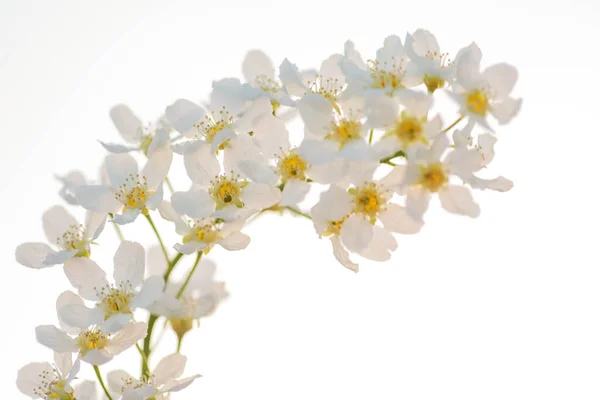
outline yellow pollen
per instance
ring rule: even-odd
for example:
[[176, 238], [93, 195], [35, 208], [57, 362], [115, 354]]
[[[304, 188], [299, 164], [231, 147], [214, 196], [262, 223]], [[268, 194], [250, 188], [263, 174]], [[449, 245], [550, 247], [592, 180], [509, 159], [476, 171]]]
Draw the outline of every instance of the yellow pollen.
[[279, 172], [284, 183], [288, 181], [293, 179], [302, 180], [306, 180], [305, 171], [308, 166], [307, 162], [302, 158], [293, 150], [289, 154], [284, 157], [279, 159], [278, 166]]
[[209, 246], [205, 248], [204, 253], [208, 253], [213, 243], [221, 238], [220, 232], [220, 228], [216, 221], [206, 222], [200, 221], [196, 221], [191, 231], [183, 237], [182, 241], [184, 244], [193, 241], [199, 241], [204, 243]]
[[423, 82], [427, 88], [429, 93], [431, 94], [435, 92], [435, 90], [443, 88], [445, 84], [445, 80], [437, 76], [430, 76], [426, 74], [425, 73], [423, 80]]
[[350, 141], [361, 138], [361, 130], [362, 126], [360, 122], [355, 120], [348, 119], [344, 119], [340, 120], [338, 124], [333, 123], [331, 129], [330, 133], [325, 137], [338, 143], [341, 148]]
[[387, 200], [382, 192], [382, 190], [375, 182], [370, 182], [360, 187], [349, 189], [349, 193], [354, 196], [355, 199], [354, 212], [365, 215], [367, 216], [372, 224], [376, 222], [377, 214], [385, 209], [385, 205], [387, 204]]
[[[210, 116], [207, 115], [204, 120], [198, 124], [194, 125], [198, 130], [199, 135], [203, 136], [208, 143], [212, 143], [217, 133], [229, 127], [233, 124], [233, 117], [231, 117], [228, 111], [224, 107], [218, 112], [218, 116], [215, 112]], [[227, 145], [227, 140], [219, 146], [218, 150], [223, 150]]]
[[254, 85], [259, 88], [266, 92], [275, 93], [279, 92], [281, 90], [281, 86], [278, 82], [264, 74], [256, 76], [254, 81]]
[[239, 208], [243, 207], [243, 204], [240, 198], [245, 182], [239, 181], [232, 176], [230, 177], [223, 175], [217, 177], [215, 181], [211, 182], [211, 186], [209, 189], [209, 193], [215, 202], [216, 204], [216, 208], [220, 210], [227, 206], [233, 205]]
[[419, 180], [417, 184], [430, 191], [431, 192], [438, 192], [448, 181], [448, 177], [446, 173], [445, 169], [442, 163], [432, 163], [434, 164], [422, 165], [421, 167], [420, 176]]
[[396, 123], [394, 127], [386, 134], [395, 136], [402, 144], [404, 148], [416, 143], [428, 144], [427, 139], [424, 134], [423, 127], [424, 123], [427, 121], [426, 117], [418, 118], [408, 115], [403, 112], [400, 119]]
[[68, 231], [64, 233], [61, 237], [57, 238], [57, 247], [65, 251], [72, 251], [77, 250], [78, 252], [74, 255], [77, 257], [89, 257], [91, 252], [88, 246], [88, 241], [84, 239], [85, 235], [85, 231], [83, 225], [79, 224], [70, 226]]
[[140, 148], [147, 157], [148, 154], [148, 150], [151, 144], [153, 139], [152, 135], [148, 134], [143, 136], [140, 144]]
[[61, 375], [55, 367], [53, 371], [49, 371], [45, 370], [41, 372], [39, 376], [41, 385], [33, 389], [33, 393], [39, 398], [44, 399], [71, 400], [75, 400], [73, 389], [68, 385], [65, 379], [62, 379]]
[[390, 65], [386, 62], [382, 63], [378, 61], [368, 60], [368, 66], [370, 71], [372, 82], [371, 86], [374, 88], [389, 89], [391, 94], [398, 89], [404, 88], [403, 81], [405, 71], [402, 65], [403, 61], [402, 59], [398, 64], [395, 59]]
[[326, 236], [339, 235], [343, 224], [349, 217], [349, 215], [348, 215], [339, 220], [335, 221], [330, 221], [326, 230], [323, 234], [323, 236]]
[[487, 96], [482, 90], [476, 89], [465, 94], [466, 100], [466, 104], [467, 110], [473, 113], [478, 115], [485, 116], [489, 110], [489, 104]]
[[319, 94], [331, 102], [338, 113], [340, 112], [339, 106], [337, 104], [337, 100], [343, 90], [343, 86], [337, 78], [326, 78], [319, 74], [317, 74], [314, 81], [308, 81], [308, 87], [311, 93]]
[[119, 186], [119, 190], [114, 197], [123, 204], [123, 212], [132, 209], [137, 209], [141, 210], [143, 214], [147, 214], [146, 202], [153, 193], [148, 190], [146, 179], [144, 176], [137, 175], [135, 176], [131, 174], [122, 185]]
[[76, 340], [76, 344], [78, 345], [81, 356], [85, 356], [88, 351], [98, 349], [104, 349], [109, 341], [109, 336], [102, 333], [99, 328], [93, 328], [93, 329], [84, 331], [80, 333]]

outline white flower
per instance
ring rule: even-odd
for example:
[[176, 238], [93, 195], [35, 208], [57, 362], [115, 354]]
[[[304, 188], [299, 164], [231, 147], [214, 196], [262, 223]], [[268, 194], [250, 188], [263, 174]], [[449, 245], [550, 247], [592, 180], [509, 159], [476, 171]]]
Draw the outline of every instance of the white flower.
[[401, 150], [407, 153], [420, 146], [428, 146], [434, 138], [442, 132], [442, 121], [439, 114], [432, 118], [427, 117], [433, 105], [433, 97], [425, 94], [405, 89], [394, 98], [384, 95], [368, 95], [365, 102], [366, 113], [369, 127], [384, 130], [384, 136], [375, 144], [374, 148], [379, 158], [390, 156]]
[[85, 381], [77, 386], [72, 386], [72, 383], [78, 373], [80, 368], [80, 363], [78, 359], [73, 364], [71, 353], [60, 353], [54, 352], [54, 365], [47, 362], [39, 362], [31, 363], [23, 367], [18, 371], [17, 382], [17, 386], [22, 393], [34, 399], [55, 400], [96, 400], [95, 384], [90, 381]]
[[97, 185], [83, 185], [74, 189], [77, 200], [83, 208], [93, 211], [115, 214], [112, 221], [118, 224], [125, 224], [133, 222], [140, 214], [146, 215], [148, 211], [156, 208], [162, 199], [163, 193], [162, 184], [169, 171], [172, 159], [172, 153], [169, 147], [155, 150], [148, 158], [147, 162], [142, 172], [138, 174], [138, 164], [130, 154], [115, 154], [106, 156], [105, 164], [109, 183]]
[[87, 184], [87, 180], [82, 172], [78, 171], [70, 171], [64, 176], [55, 175], [56, 179], [60, 181], [62, 184], [59, 194], [68, 204], [73, 205], [79, 205], [73, 190], [77, 187], [83, 185]]
[[148, 308], [161, 296], [164, 285], [164, 279], [160, 276], [153, 276], [143, 281], [145, 268], [145, 252], [143, 247], [136, 242], [122, 241], [114, 257], [114, 283], [109, 283], [102, 269], [94, 261], [87, 259], [74, 259], [65, 265], [65, 272], [83, 298], [96, 303], [94, 308], [88, 308], [83, 303], [67, 304], [57, 309], [60, 317], [67, 325], [83, 329], [92, 326], [98, 326], [104, 333], [110, 333], [120, 330], [133, 318], [133, 314], [136, 308]]
[[511, 121], [517, 114], [521, 106], [522, 100], [509, 97], [516, 83], [518, 75], [516, 68], [506, 63], [495, 64], [480, 72], [481, 52], [477, 44], [473, 43], [470, 46], [460, 51], [455, 61], [456, 69], [456, 82], [449, 94], [460, 106], [461, 113], [488, 129], [491, 129], [486, 121], [489, 114], [493, 115], [501, 125]]
[[173, 247], [179, 252], [185, 254], [191, 254], [200, 251], [208, 252], [215, 245], [219, 245], [227, 250], [235, 251], [246, 248], [250, 241], [249, 237], [240, 231], [244, 224], [244, 220], [239, 220], [230, 223], [216, 218], [204, 218], [188, 222], [177, 212], [169, 202], [163, 201], [158, 209], [163, 218], [174, 223], [176, 228], [176, 232], [182, 236], [182, 243], [178, 243]]
[[164, 357], [153, 370], [149, 377], [144, 376], [137, 380], [123, 370], [112, 371], [107, 375], [108, 385], [111, 391], [122, 395], [122, 400], [137, 400], [154, 399], [159, 400], [171, 398], [168, 396], [163, 396], [167, 393], [180, 391], [188, 387], [196, 379], [201, 375], [194, 375], [183, 379], [179, 379], [184, 371], [187, 358], [179, 353], [175, 353]]
[[224, 155], [224, 170], [241, 173], [237, 166], [237, 161], [242, 157], [247, 159], [251, 153], [259, 154], [259, 150], [248, 133], [252, 131], [252, 121], [261, 115], [272, 113], [271, 103], [267, 97], [255, 100], [242, 114], [231, 114], [225, 107], [209, 114], [200, 106], [188, 100], [180, 99], [168, 107], [165, 113], [168, 120], [178, 132], [191, 140], [173, 145], [173, 151], [184, 156], [184, 164], [189, 177], [196, 184], [207, 185], [210, 180], [221, 171], [217, 154], [222, 151]]
[[278, 81], [275, 76], [275, 69], [272, 62], [266, 54], [259, 50], [252, 50], [247, 53], [242, 65], [242, 69], [245, 81], [243, 84], [237, 78], [226, 78], [212, 83], [213, 90], [211, 94], [211, 104], [216, 108], [223, 106], [231, 112], [235, 114], [240, 113], [246, 109], [251, 103], [254, 100], [261, 97], [267, 97], [271, 101], [273, 115], [275, 115], [281, 105], [289, 107], [293, 107], [295, 103], [282, 88], [281, 82]]
[[113, 107], [110, 111], [111, 118], [115, 126], [123, 138], [129, 145], [111, 144], [100, 141], [104, 148], [113, 153], [124, 153], [134, 151], [140, 151], [148, 156], [157, 150], [170, 147], [170, 140], [169, 131], [171, 128], [164, 119], [160, 119], [155, 123], [144, 125], [128, 106], [121, 104]]
[[162, 297], [150, 308], [153, 314], [164, 316], [168, 319], [175, 332], [179, 334], [184, 334], [193, 327], [193, 321], [212, 315], [220, 304], [228, 295], [223, 282], [218, 282], [214, 280], [214, 276], [216, 269], [215, 263], [205, 258], [200, 261], [192, 277], [180, 295], [179, 293], [184, 282], [169, 282]]
[[513, 186], [513, 182], [506, 178], [501, 176], [491, 179], [486, 179], [475, 175], [475, 173], [487, 167], [494, 157], [494, 148], [497, 138], [489, 133], [479, 135], [475, 144], [472, 132], [475, 123], [471, 120], [462, 130], [456, 129], [453, 135], [453, 146], [454, 150], [449, 154], [450, 162], [454, 159], [460, 164], [466, 166], [457, 171], [461, 178], [472, 187], [478, 189], [489, 189], [503, 192], [510, 190]]
[[[335, 257], [346, 267], [354, 271], [358, 271], [358, 265], [351, 261], [347, 249], [375, 261], [384, 261], [390, 258], [390, 252], [397, 248], [396, 241], [389, 231], [409, 234], [418, 232], [422, 224], [408, 217], [403, 207], [388, 202], [391, 194], [384, 185], [373, 182], [368, 182], [360, 186], [346, 191], [332, 184], [329, 190], [321, 194], [319, 202], [312, 208], [311, 213], [316, 230], [319, 235], [330, 237]], [[383, 223], [384, 227], [374, 224], [378, 219]]]
[[52, 325], [44, 325], [36, 327], [36, 337], [39, 343], [59, 353], [78, 353], [80, 359], [88, 363], [95, 365], [100, 365], [112, 360], [113, 357], [121, 353], [129, 348], [145, 337], [147, 333], [147, 324], [143, 322], [130, 323], [113, 335], [105, 333], [97, 327], [92, 327], [81, 331], [74, 337], [59, 329]]
[[358, 104], [365, 95], [372, 94], [383, 94], [392, 95], [405, 88], [414, 86], [420, 83], [415, 77], [407, 74], [407, 70], [409, 66], [409, 59], [400, 38], [394, 34], [386, 38], [382, 47], [377, 50], [375, 59], [364, 62], [359, 53], [355, 50], [352, 42], [347, 42], [345, 46], [345, 54], [338, 64], [345, 75], [348, 86], [341, 100], [348, 101], [352, 100]]
[[100, 234], [104, 227], [106, 219], [106, 213], [87, 212], [85, 225], [80, 224], [63, 206], [54, 206], [45, 212], [42, 218], [44, 231], [49, 243], [53, 244], [54, 248], [45, 243], [25, 243], [18, 246], [16, 250], [16, 261], [27, 267], [38, 269], [64, 263], [74, 257], [89, 257], [91, 252], [90, 245]]
[[448, 57], [448, 53], [442, 53], [436, 38], [431, 32], [423, 29], [417, 29], [412, 35], [407, 33], [404, 46], [406, 53], [412, 62], [409, 64], [408, 75], [414, 76], [418, 81], [424, 83], [430, 94], [436, 90], [444, 87], [445, 83], [453, 80], [454, 65]]
[[443, 155], [449, 147], [449, 139], [444, 135], [440, 135], [429, 149], [419, 149], [414, 158], [409, 158], [407, 166], [399, 166], [395, 168], [396, 175], [404, 175], [402, 182], [398, 185], [396, 190], [401, 194], [406, 194], [406, 212], [413, 218], [420, 221], [428, 208], [429, 202], [432, 194], [438, 194], [442, 207], [447, 211], [451, 213], [477, 217], [480, 212], [479, 206], [474, 202], [470, 190], [465, 185], [455, 184], [451, 181], [452, 175], [462, 176], [468, 169], [468, 158], [446, 157], [442, 159]]

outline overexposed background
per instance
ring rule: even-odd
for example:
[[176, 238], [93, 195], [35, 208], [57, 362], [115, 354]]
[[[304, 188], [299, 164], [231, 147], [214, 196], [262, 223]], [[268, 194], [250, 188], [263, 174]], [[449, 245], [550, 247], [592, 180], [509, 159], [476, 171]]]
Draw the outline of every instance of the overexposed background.
[[[54, 303], [57, 295], [69, 287], [60, 267], [36, 272], [16, 264], [13, 249], [24, 241], [44, 241], [40, 217], [45, 209], [60, 202], [55, 174], [79, 168], [92, 177], [106, 153], [95, 140], [120, 141], [107, 115], [111, 105], [126, 102], [143, 120], [152, 120], [177, 98], [206, 99], [213, 79], [241, 75], [241, 62], [247, 49], [262, 48], [278, 65], [285, 56], [302, 67], [317, 67], [326, 56], [343, 50], [344, 41], [351, 38], [365, 57], [373, 54], [386, 36], [425, 27], [436, 34], [444, 51], [454, 52], [474, 40], [481, 46], [485, 65], [506, 61], [519, 67], [520, 77], [515, 94], [525, 98], [522, 113], [512, 124], [499, 130], [494, 170], [514, 180], [516, 186], [510, 193], [475, 193], [483, 211], [477, 220], [447, 215], [434, 206], [420, 235], [400, 238], [400, 248], [386, 264], [362, 262], [360, 274], [351, 274], [334, 260], [327, 241], [319, 241], [309, 221], [268, 216], [247, 228], [253, 242], [246, 251], [233, 253], [217, 250], [210, 254], [219, 266], [219, 279], [226, 280], [231, 296], [221, 309], [185, 339], [183, 351], [190, 358], [186, 372], [204, 375], [182, 398], [225, 399], [528, 399], [598, 399], [600, 395], [600, 263], [598, 253], [598, 150], [600, 134], [597, 114], [600, 58], [598, 48], [600, 5], [594, 1], [377, 1], [358, 2], [266, 1], [57, 1], [1, 0], [0, 5], [0, 108], [3, 149], [0, 158], [2, 220], [0, 224], [2, 277], [1, 382], [3, 399], [23, 398], [14, 385], [17, 369], [28, 362], [49, 360], [52, 353], [35, 342], [34, 326], [56, 322]], [[117, 241], [109, 226], [93, 258], [110, 270]], [[127, 237], [149, 245], [155, 241], [142, 221], [124, 230]], [[103, 372], [128, 365], [137, 374], [137, 354], [134, 349], [103, 368]], [[165, 353], [174, 350], [174, 338], [165, 335]], [[181, 177], [175, 182], [181, 190], [187, 179]]]

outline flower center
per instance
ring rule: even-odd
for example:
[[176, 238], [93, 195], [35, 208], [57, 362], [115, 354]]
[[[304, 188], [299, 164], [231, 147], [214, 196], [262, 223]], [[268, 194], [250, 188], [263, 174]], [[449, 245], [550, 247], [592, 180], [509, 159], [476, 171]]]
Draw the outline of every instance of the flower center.
[[153, 138], [154, 137], [150, 134], [143, 136], [140, 143], [140, 148], [147, 157], [148, 154], [148, 150], [152, 142]]
[[79, 352], [82, 357], [86, 355], [88, 351], [96, 349], [104, 349], [107, 345], [109, 341], [109, 335], [103, 334], [99, 328], [92, 328], [92, 329], [81, 332], [76, 339], [76, 343], [79, 348]]
[[79, 224], [80, 225], [71, 225], [68, 231], [65, 232], [61, 237], [57, 238], [57, 247], [65, 251], [71, 251], [78, 250], [75, 256], [78, 257], [90, 257], [90, 250], [87, 242], [84, 238], [84, 229], [83, 225]]
[[208, 244], [208, 247], [203, 251], [206, 253], [210, 250], [212, 243], [213, 243], [221, 238], [220, 232], [220, 228], [214, 219], [209, 222], [203, 221], [196, 221], [194, 225], [192, 230], [182, 238], [183, 243], [187, 243], [191, 241], [199, 241]]
[[375, 182], [370, 182], [358, 188], [353, 188], [349, 189], [349, 193], [354, 196], [355, 199], [354, 212], [365, 215], [369, 218], [371, 223], [375, 223], [376, 219], [378, 213], [384, 210], [387, 203], [387, 200], [382, 189]]
[[134, 293], [130, 283], [126, 282], [119, 285], [119, 287], [107, 286], [101, 288], [97, 293], [97, 295], [101, 302], [99, 306], [104, 312], [105, 316], [105, 320], [116, 314], [131, 314], [131, 301], [134, 297]]
[[146, 202], [153, 193], [148, 190], [146, 179], [144, 176], [130, 174], [130, 175], [123, 184], [119, 186], [119, 191], [115, 194], [115, 198], [123, 204], [123, 212], [132, 209], [140, 209], [143, 214], [147, 214]]
[[279, 172], [282, 178], [282, 182], [286, 182], [291, 179], [306, 180], [305, 171], [308, 166], [307, 162], [302, 158], [293, 150], [289, 154], [284, 157], [279, 159], [278, 166]]
[[215, 181], [211, 182], [211, 186], [209, 189], [209, 193], [215, 202], [216, 204], [216, 209], [220, 210], [227, 206], [233, 205], [239, 208], [243, 207], [243, 203], [240, 198], [242, 190], [246, 183], [247, 182], [239, 181], [232, 176], [230, 177], [223, 175], [217, 177]]
[[420, 177], [418, 183], [420, 185], [426, 189], [432, 192], [438, 192], [448, 181], [448, 177], [442, 163], [432, 163], [434, 164], [423, 165], [421, 166]]
[[466, 104], [467, 110], [473, 113], [481, 116], [485, 116], [489, 110], [489, 102], [487, 96], [483, 91], [479, 89], [476, 89], [465, 94], [466, 100]]
[[325, 137], [338, 143], [341, 149], [346, 143], [352, 140], [359, 139], [362, 137], [361, 132], [362, 125], [359, 121], [346, 119], [344, 118], [337, 123], [333, 123], [331, 132]]
[[256, 76], [254, 81], [254, 85], [259, 88], [266, 92], [275, 93], [279, 92], [281, 89], [281, 85], [276, 81], [264, 74]]
[[437, 76], [434, 76], [425, 74], [423, 80], [423, 82], [427, 88], [429, 93], [431, 94], [435, 92], [435, 90], [443, 88], [445, 84], [445, 80]]
[[[217, 133], [229, 127], [233, 124], [233, 117], [231, 117], [228, 111], [224, 107], [218, 113], [214, 113], [213, 112], [211, 116], [207, 115], [204, 120], [198, 124], [194, 125], [198, 130], [200, 135], [203, 136], [208, 143], [212, 143]], [[226, 141], [220, 145], [218, 150], [223, 150], [226, 146]]]
[[400, 119], [396, 123], [393, 129], [387, 133], [390, 135], [395, 135], [405, 148], [418, 142], [426, 144], [427, 140], [423, 131], [423, 125], [426, 120], [426, 117], [419, 119], [415, 117], [407, 115], [403, 112]]
[[60, 375], [56, 369], [52, 371], [43, 371], [40, 376], [41, 379], [40, 386], [34, 389], [34, 394], [39, 397], [45, 400], [75, 400], [73, 389], [67, 384], [65, 379], [61, 379]]
[[343, 224], [349, 217], [349, 215], [348, 215], [339, 220], [335, 221], [330, 221], [326, 230], [323, 234], [323, 236], [326, 236], [339, 235]]
[[308, 87], [311, 92], [315, 94], [319, 94], [328, 100], [333, 104], [335, 109], [339, 112], [339, 107], [336, 102], [343, 90], [343, 86], [337, 78], [326, 78], [319, 74], [317, 74], [314, 81], [308, 81]]
[[404, 59], [396, 60], [395, 57], [390, 65], [386, 62], [380, 63], [379, 61], [368, 60], [368, 66], [372, 81], [371, 87], [375, 88], [388, 89], [392, 92], [398, 89], [404, 88], [403, 81], [405, 70], [403, 66], [404, 62]]
[[178, 337], [182, 338], [186, 333], [193, 329], [193, 324], [194, 320], [191, 318], [170, 318], [169, 321], [171, 327]]

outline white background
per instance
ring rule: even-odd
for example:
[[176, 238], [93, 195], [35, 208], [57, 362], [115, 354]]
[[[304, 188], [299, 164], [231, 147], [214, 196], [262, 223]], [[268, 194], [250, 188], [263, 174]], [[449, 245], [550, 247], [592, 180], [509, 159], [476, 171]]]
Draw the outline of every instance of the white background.
[[[204, 374], [182, 398], [225, 399], [600, 399], [600, 278], [598, 248], [599, 123], [598, 118], [600, 7], [596, 1], [398, 1], [334, 2], [232, 1], [225, 2], [137, 1], [35, 1], [0, 1], [0, 99], [2, 218], [0, 223], [2, 280], [0, 306], [2, 313], [0, 375], [3, 399], [23, 398], [14, 385], [17, 369], [28, 362], [49, 360], [52, 353], [35, 342], [34, 326], [55, 322], [54, 300], [68, 285], [60, 267], [35, 272], [15, 263], [14, 248], [24, 241], [44, 241], [40, 218], [46, 208], [60, 202], [53, 174], [79, 168], [93, 176], [105, 153], [95, 139], [120, 140], [108, 117], [108, 109], [119, 101], [129, 104], [145, 121], [155, 118], [176, 98], [206, 99], [213, 79], [241, 75], [241, 62], [247, 49], [263, 48], [278, 64], [285, 56], [302, 67], [314, 67], [352, 38], [365, 57], [372, 56], [386, 35], [424, 28], [434, 31], [444, 50], [453, 53], [474, 40], [482, 47], [485, 65], [505, 61], [517, 66], [521, 76], [514, 94], [525, 98], [521, 116], [500, 131], [494, 170], [514, 180], [515, 188], [509, 193], [475, 193], [483, 214], [476, 220], [447, 215], [433, 205], [421, 234], [400, 238], [400, 248], [389, 263], [361, 263], [361, 272], [355, 276], [336, 263], [326, 241], [319, 241], [309, 221], [269, 216], [247, 228], [253, 242], [245, 252], [210, 254], [219, 263], [219, 278], [226, 281], [232, 297], [183, 343], [190, 360], [186, 372]], [[117, 238], [107, 229], [93, 257], [109, 270]], [[127, 227], [124, 235], [148, 245], [155, 242], [141, 219], [134, 227]], [[134, 349], [102, 370], [127, 366], [137, 374], [137, 355]], [[175, 348], [172, 336], [165, 335], [165, 353]], [[187, 183], [183, 176], [174, 182], [181, 188]]]

